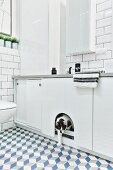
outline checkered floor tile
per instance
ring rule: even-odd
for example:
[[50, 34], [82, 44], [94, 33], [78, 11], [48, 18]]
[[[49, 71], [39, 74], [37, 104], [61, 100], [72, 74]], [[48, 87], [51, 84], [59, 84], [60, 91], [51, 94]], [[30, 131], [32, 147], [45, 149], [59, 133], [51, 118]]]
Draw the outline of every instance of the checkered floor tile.
[[18, 128], [10, 129], [2, 133], [0, 133], [0, 170], [11, 170], [9, 169], [18, 170], [35, 170], [33, 169], [40, 170], [66, 170], [64, 169], [71, 170], [90, 170], [88, 169], [95, 170], [113, 170], [113, 164], [108, 161], [103, 160], [99, 158], [80, 151], [68, 146], [62, 145], [61, 147], [57, 147], [57, 143], [56, 142], [46, 138], [33, 133], [17, 127]]

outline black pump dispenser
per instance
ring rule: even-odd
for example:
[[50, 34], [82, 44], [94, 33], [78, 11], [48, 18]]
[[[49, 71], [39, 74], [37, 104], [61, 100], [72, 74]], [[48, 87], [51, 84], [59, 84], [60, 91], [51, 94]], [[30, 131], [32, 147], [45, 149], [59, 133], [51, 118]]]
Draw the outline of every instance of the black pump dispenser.
[[56, 68], [52, 68], [51, 74], [53, 75], [57, 74], [57, 72]]

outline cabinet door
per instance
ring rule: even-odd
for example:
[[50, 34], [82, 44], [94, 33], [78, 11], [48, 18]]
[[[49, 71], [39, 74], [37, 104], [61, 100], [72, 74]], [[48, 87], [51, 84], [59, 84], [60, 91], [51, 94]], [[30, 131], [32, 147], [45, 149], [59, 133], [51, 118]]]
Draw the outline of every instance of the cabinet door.
[[94, 130], [93, 135], [94, 133], [93, 140], [93, 147], [94, 151], [102, 154], [113, 158], [113, 79], [111, 78], [101, 78], [100, 81], [99, 86], [94, 92]]
[[27, 80], [26, 87], [26, 103], [27, 107], [26, 105], [27, 109], [27, 121], [28, 125], [32, 127], [37, 129], [41, 129], [41, 108], [42, 110], [41, 101], [42, 103], [41, 99], [42, 95], [41, 97], [41, 80]]
[[44, 96], [43, 103], [42, 121], [42, 132], [47, 135], [53, 137], [54, 137], [54, 129], [55, 131], [54, 126], [55, 118], [58, 113], [63, 113], [64, 111], [64, 95], [63, 91], [64, 83], [63, 79], [55, 79], [51, 78], [53, 79], [44, 79], [43, 82], [43, 87], [42, 87]]
[[27, 119], [26, 106], [26, 81], [24, 80], [18, 80], [17, 83], [17, 94], [16, 98], [17, 102], [17, 108], [16, 121], [19, 122], [26, 124], [27, 123]]
[[80, 88], [74, 87], [74, 83], [72, 78], [70, 81], [68, 79], [67, 84], [65, 87], [64, 100], [65, 98], [65, 108], [69, 114], [70, 112], [72, 117], [73, 118], [75, 131], [75, 145], [91, 150], [92, 150], [92, 102], [93, 90], [88, 88]]
[[43, 133], [52, 137], [54, 137], [54, 127], [55, 117], [60, 113], [65, 113], [69, 115], [73, 121], [75, 126], [75, 144], [78, 146], [89, 149], [92, 149], [92, 89], [82, 89], [74, 87], [73, 79], [50, 79], [46, 80], [47, 79], [43, 80], [43, 88], [44, 96], [43, 111], [42, 116], [43, 114], [42, 123], [42, 129]]

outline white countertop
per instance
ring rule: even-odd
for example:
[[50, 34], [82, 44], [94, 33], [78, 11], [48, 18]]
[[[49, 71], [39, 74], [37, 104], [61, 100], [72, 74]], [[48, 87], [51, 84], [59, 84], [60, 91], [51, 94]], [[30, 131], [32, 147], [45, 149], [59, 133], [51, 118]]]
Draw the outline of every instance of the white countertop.
[[[73, 75], [71, 74], [66, 74], [62, 75], [64, 74], [61, 74], [57, 75], [23, 75], [13, 76], [13, 79], [37, 79], [50, 78], [73, 78]], [[101, 72], [100, 77], [113, 77], [113, 73], [102, 73]]]

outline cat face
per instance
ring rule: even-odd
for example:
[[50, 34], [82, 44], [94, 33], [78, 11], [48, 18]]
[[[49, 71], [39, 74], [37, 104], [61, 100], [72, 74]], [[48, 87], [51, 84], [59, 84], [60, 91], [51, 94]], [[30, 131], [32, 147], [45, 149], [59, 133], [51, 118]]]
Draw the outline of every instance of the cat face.
[[56, 129], [61, 130], [66, 130], [66, 125], [65, 121], [61, 118], [60, 120], [56, 122], [56, 126], [55, 124]]

